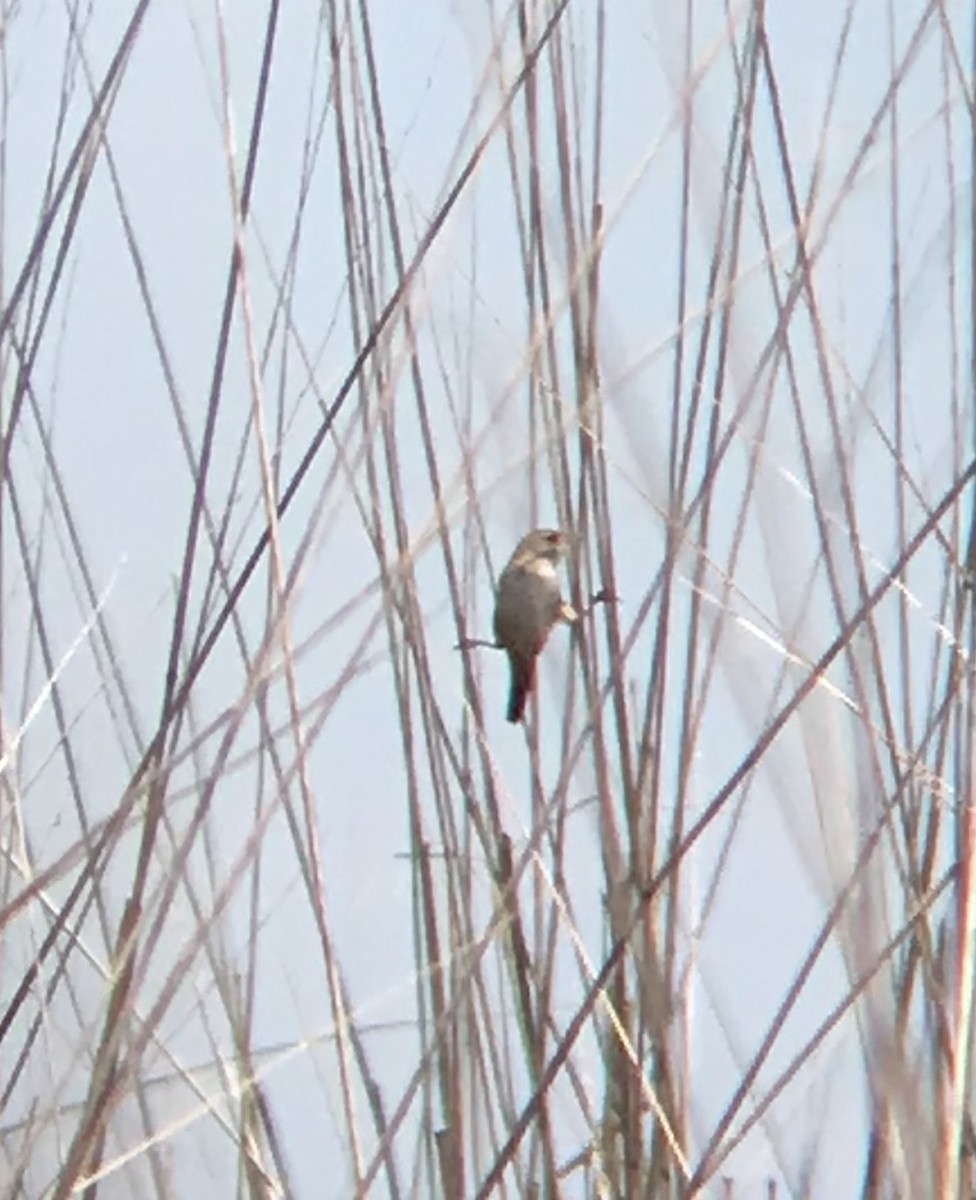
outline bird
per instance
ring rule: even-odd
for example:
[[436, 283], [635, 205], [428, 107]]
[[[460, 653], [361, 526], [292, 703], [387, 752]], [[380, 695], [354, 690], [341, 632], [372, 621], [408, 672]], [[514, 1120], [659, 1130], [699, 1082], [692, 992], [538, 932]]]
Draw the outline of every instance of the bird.
[[507, 652], [510, 663], [511, 681], [506, 718], [512, 724], [522, 721], [528, 696], [534, 686], [536, 661], [553, 627], [559, 622], [572, 623], [579, 618], [573, 607], [563, 601], [557, 567], [569, 549], [570, 539], [563, 531], [551, 529], [535, 529], [523, 537], [499, 577], [494, 618], [495, 643]]

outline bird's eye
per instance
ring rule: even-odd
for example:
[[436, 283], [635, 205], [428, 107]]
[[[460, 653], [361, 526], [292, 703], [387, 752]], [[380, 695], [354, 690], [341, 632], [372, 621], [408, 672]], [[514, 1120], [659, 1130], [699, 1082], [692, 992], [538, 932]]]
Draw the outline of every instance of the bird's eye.
[[555, 545], [559, 543], [561, 539], [561, 535], [555, 531], [550, 531], [547, 536], [547, 539], [550, 544]]

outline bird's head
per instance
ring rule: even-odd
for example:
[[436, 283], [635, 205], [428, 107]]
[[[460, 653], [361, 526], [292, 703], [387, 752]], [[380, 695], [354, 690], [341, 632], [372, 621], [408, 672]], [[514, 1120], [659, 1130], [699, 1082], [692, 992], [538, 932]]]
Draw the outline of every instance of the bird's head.
[[563, 531], [551, 529], [537, 529], [525, 536], [519, 546], [519, 557], [532, 558], [542, 558], [557, 564], [568, 551], [570, 546], [570, 539]]

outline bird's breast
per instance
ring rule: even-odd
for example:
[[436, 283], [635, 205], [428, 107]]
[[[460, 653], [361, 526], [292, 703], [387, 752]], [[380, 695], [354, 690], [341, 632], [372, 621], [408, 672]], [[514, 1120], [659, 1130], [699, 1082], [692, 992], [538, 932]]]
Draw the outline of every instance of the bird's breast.
[[547, 561], [531, 567], [508, 567], [499, 581], [495, 615], [495, 632], [497, 640], [503, 645], [518, 652], [531, 653], [538, 649], [559, 617], [560, 603], [560, 587], [556, 571]]

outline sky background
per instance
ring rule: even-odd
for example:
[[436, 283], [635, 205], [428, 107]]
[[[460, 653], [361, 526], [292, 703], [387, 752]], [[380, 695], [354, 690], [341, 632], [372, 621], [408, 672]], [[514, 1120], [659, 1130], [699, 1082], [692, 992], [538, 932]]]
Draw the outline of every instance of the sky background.
[[[91, 621], [33, 412], [21, 416], [10, 471], [43, 566], [43, 604], [91, 819], [112, 813], [158, 719], [194, 477], [171, 400], [177, 394], [193, 455], [199, 454], [233, 237], [219, 31], [223, 37], [237, 180], [243, 172], [268, 9], [265, 4], [152, 3], [121, 81], [30, 378], [133, 703], [134, 727], [121, 730], [84, 630]], [[817, 179], [810, 223], [830, 368], [845, 417], [861, 543], [881, 580], [900, 544], [890, 493], [893, 407], [890, 161], [899, 148], [906, 468], [918, 493], [909, 528], [939, 499], [962, 455], [946, 398], [960, 386], [969, 404], [968, 362], [951, 359], [949, 277], [964, 293], [971, 234], [951, 225], [951, 201], [970, 185], [963, 102], [940, 27], [970, 46], [971, 6], [947, 2], [926, 26], [900, 88], [896, 125], [874, 119], [926, 5], [767, 2], [768, 34], [801, 203]], [[742, 38], [746, 7], [696, 3], [691, 55], [699, 83], [688, 99], [682, 6], [617, 2], [606, 11], [601, 367], [622, 625], [628, 628], [664, 554], [675, 325], [682, 120], [693, 121], [691, 278], [700, 297], [715, 235], [734, 84], [728, 37]], [[375, 557], [356, 503], [365, 497], [362, 468], [335, 477], [336, 444], [328, 438], [281, 527], [288, 564], [304, 555], [291, 622], [304, 701], [327, 697], [370, 628], [359, 670], [316, 733], [309, 760], [329, 918], [348, 988], [393, 1104], [416, 1064], [412, 879], [402, 750]], [[493, 575], [533, 520], [525, 401], [528, 323], [504, 135], [498, 130], [411, 289], [444, 488], [432, 496], [401, 336], [383, 401], [394, 410], [419, 608], [427, 630], [433, 686], [448, 720], [459, 725], [467, 702], [440, 554], [432, 552], [439, 509], [458, 539], [478, 509], [489, 555], [474, 563], [468, 636], [489, 637]], [[706, 928], [697, 930], [698, 882], [709, 878], [732, 816], [707, 833], [690, 859], [685, 956], [691, 956], [692, 1066], [698, 1079], [690, 1135], [706, 1139], [794, 975], [865, 830], [863, 727], [844, 700], [822, 688], [766, 758], [762, 774], [734, 805], [740, 824]], [[289, 479], [353, 360], [325, 10], [292, 2], [281, 10], [246, 245], [248, 285], [270, 423], [285, 413], [278, 466]], [[814, 660], [836, 632], [785, 382], [779, 374], [768, 428], [746, 415], [730, 454], [725, 487], [757, 454], [760, 496], [730, 597], [717, 570], [706, 577], [723, 646], [689, 790], [701, 808], [719, 790], [782, 697], [783, 642]], [[481, 3], [379, 0], [369, 7], [397, 202], [408, 259], [519, 67], [511, 12]], [[263, 832], [260, 965], [254, 1033], [298, 1195], [348, 1195], [328, 1006], [314, 923], [281, 814]], [[63, 167], [133, 7], [104, 1], [81, 10], [44, 0], [5, 15], [1, 287], [8, 298], [37, 231], [54, 159]], [[178, 1061], [211, 1097], [222, 1085], [214, 1047], [230, 1057], [206, 954], [188, 961], [146, 1066], [179, 1194], [229, 1196], [237, 1153], [219, 1122], [172, 1072]], [[747, 1197], [770, 1175], [795, 1190], [806, 1143], [788, 1131], [822, 1123], [829, 1144], [810, 1196], [855, 1195], [865, 1120], [863, 1027], [848, 1019], [778, 1101], [771, 1126], [755, 1130], [723, 1169]], [[31, 714], [46, 680], [33, 637], [29, 591], [5, 533], [3, 681], [4, 729], [24, 731], [13, 766], [32, 871], [52, 861], [80, 835], [50, 704]], [[8, 1154], [34, 1094], [58, 1094], [66, 1116], [39, 1140], [31, 1168], [39, 1195], [85, 1078], [79, 1046], [97, 1037], [107, 942], [94, 910], [80, 932], [95, 962], [77, 975], [74, 1001], [51, 1007], [47, 1063], [7, 1108]], [[252, 415], [246, 339], [238, 308], [231, 337], [207, 497], [214, 513], [230, 512], [229, 540], [239, 565], [263, 528], [258, 457], [251, 437], [238, 483], [234, 468]], [[247, 714], [209, 807], [210, 860], [200, 842], [188, 862], [206, 907], [235, 877], [254, 831], [256, 722]], [[750, 195], [736, 291], [728, 402], [750, 399], [774, 321], [754, 194]], [[573, 776], [567, 850], [579, 934], [596, 962], [604, 949], [603, 878], [591, 771], [584, 762]], [[519, 844], [529, 823], [525, 737], [504, 724], [505, 666], [499, 655], [473, 652], [506, 828]], [[834, 944], [825, 952], [758, 1082], [767, 1087], [848, 984], [841, 952]], [[795, 246], [768, 95], [760, 96], [753, 148], [760, 174], [780, 183], [764, 194], [782, 287], [789, 288]], [[574, 670], [569, 637], [556, 633], [540, 670], [541, 778], [553, 784], [562, 766], [557, 712]], [[235, 709], [246, 678], [229, 630], [193, 690], [193, 724], [200, 730]], [[919, 661], [907, 689], [926, 685], [943, 563], [924, 554], [908, 580]], [[160, 929], [143, 988], [153, 998], [192, 938], [198, 920], [182, 888]], [[582, 112], [592, 107], [596, 6], [569, 0], [566, 44], [576, 57]], [[216, 742], [175, 767], [169, 817], [187, 821]], [[230, 968], [247, 951], [250, 892], [241, 886], [219, 920], [219, 940]], [[559, 230], [560, 213], [549, 98], [539, 120], [547, 228]], [[103, 889], [112, 928], [128, 893], [136, 833], [112, 860]], [[268, 573], [260, 569], [237, 609], [254, 651], [267, 619]], [[802, 388], [820, 387], [820, 367], [808, 325], [790, 331]], [[35, 913], [4, 949], [11, 962], [28, 963], [44, 920]], [[826, 406], [809, 430], [826, 481], [833, 473]], [[639, 632], [625, 669], [643, 687], [651, 640]], [[337, 436], [355, 460], [359, 415], [351, 405], [338, 421]], [[211, 559], [201, 548], [189, 606], [199, 613]], [[125, 1106], [112, 1130], [116, 1153], [140, 1132]], [[832, 771], [810, 774], [811, 739], [831, 748]], [[120, 1167], [104, 1195], [131, 1195], [135, 1177]], [[468, 405], [472, 439], [459, 438], [450, 403]], [[586, 1134], [566, 1102], [567, 1155]], [[732, 540], [736, 511], [716, 514], [717, 541]], [[561, 975], [567, 1020], [579, 985], [569, 968]], [[823, 805], [833, 806], [832, 855], [822, 851]], [[833, 106], [825, 116], [840, 39], [846, 39]], [[576, 1048], [584, 1075], [597, 1050], [587, 1034]], [[61, 211], [39, 275], [53, 271]], [[541, 497], [540, 524], [558, 520], [552, 494]], [[158, 334], [154, 335], [133, 255], [137, 251]], [[664, 774], [675, 771], [676, 747], [661, 746]], [[280, 688], [269, 701], [280, 722], [288, 713]], [[68, 891], [68, 878], [49, 889], [52, 906]], [[301, 240], [292, 238], [303, 190]], [[895, 638], [894, 609], [879, 622]], [[8, 361], [4, 421], [14, 377]]]

